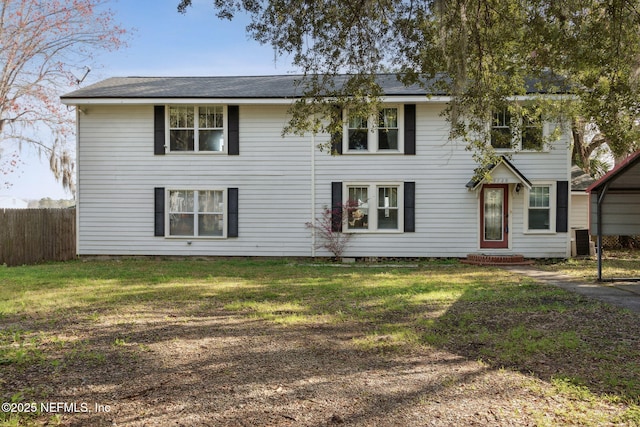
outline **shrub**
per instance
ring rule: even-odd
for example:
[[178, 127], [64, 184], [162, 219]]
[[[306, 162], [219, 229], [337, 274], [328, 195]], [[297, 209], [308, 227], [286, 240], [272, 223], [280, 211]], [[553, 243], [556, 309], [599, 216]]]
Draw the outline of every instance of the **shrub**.
[[306, 227], [312, 229], [316, 236], [315, 249], [325, 249], [333, 254], [337, 258], [341, 257], [346, 249], [354, 234], [342, 232], [343, 220], [351, 210], [358, 208], [358, 201], [349, 200], [345, 203], [341, 203], [331, 208], [325, 206], [323, 210], [322, 215], [313, 222], [306, 222]]

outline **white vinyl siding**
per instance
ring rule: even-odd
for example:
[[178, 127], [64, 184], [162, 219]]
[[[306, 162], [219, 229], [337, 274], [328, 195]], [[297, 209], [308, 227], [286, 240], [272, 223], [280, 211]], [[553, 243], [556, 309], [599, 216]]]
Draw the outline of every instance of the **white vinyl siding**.
[[[327, 252], [313, 249], [313, 235], [304, 225], [320, 214], [331, 202], [331, 182], [372, 185], [377, 197], [378, 187], [390, 183], [415, 182], [415, 232], [359, 233], [352, 239], [344, 255], [358, 257], [464, 257], [479, 250], [479, 197], [465, 187], [476, 165], [462, 142], [448, 141], [449, 126], [440, 114], [445, 105], [416, 97], [416, 156], [399, 155], [392, 150], [365, 156], [329, 155], [316, 147], [330, 142], [330, 135], [282, 136], [282, 130], [288, 120], [287, 105], [241, 105], [239, 109], [240, 156], [212, 156], [189, 152], [172, 155], [154, 156], [154, 105], [88, 105], [78, 115], [78, 251], [80, 255], [188, 255], [211, 256], [325, 256], [332, 256]], [[168, 190], [190, 190], [238, 188], [238, 237], [226, 239], [207, 238], [201, 239], [154, 237], [154, 187]], [[528, 257], [562, 257], [567, 252], [567, 233], [538, 235], [524, 232], [525, 191], [515, 192], [511, 185], [509, 193], [510, 252], [521, 253]], [[562, 139], [549, 152], [515, 153], [511, 162], [532, 182], [568, 181], [568, 139]], [[368, 208], [386, 215], [386, 207], [376, 202]]]
[[[480, 252], [479, 196], [476, 192], [468, 191], [465, 186], [472, 176], [475, 165], [469, 152], [465, 150], [464, 143], [448, 141], [448, 125], [440, 115], [443, 104], [418, 103], [416, 107], [416, 135], [417, 155], [411, 156], [376, 155], [363, 157], [316, 155], [317, 194], [315, 207], [318, 212], [330, 199], [330, 182], [338, 180], [352, 183], [377, 181], [397, 182], [416, 181], [415, 208], [415, 233], [380, 234], [376, 233], [358, 233], [349, 244], [345, 256], [383, 256], [466, 257], [469, 253]], [[567, 252], [568, 239], [566, 233], [538, 235], [524, 232], [524, 216], [525, 192], [522, 188], [517, 194], [513, 184], [509, 189], [509, 213], [510, 247], [498, 253], [521, 253], [528, 257], [564, 257]], [[514, 154], [512, 162], [530, 180], [540, 182], [568, 179], [568, 136], [552, 145], [556, 148], [547, 152], [521, 152]], [[316, 138], [316, 143], [322, 143], [321, 138]]]
[[585, 192], [571, 192], [571, 211], [570, 215], [571, 223], [570, 221], [571, 228], [578, 229], [585, 229], [589, 228], [589, 195]]
[[[160, 156], [153, 156], [153, 105], [96, 106], [86, 107], [87, 114], [80, 114], [78, 164], [79, 255], [186, 255], [217, 256], [286, 256], [311, 255], [309, 232], [303, 225], [309, 220], [311, 159], [309, 138], [293, 136], [281, 137], [282, 127], [287, 119], [287, 107], [241, 106], [240, 111], [240, 135], [242, 150], [241, 156], [205, 156], [195, 153]], [[154, 190], [157, 186], [168, 189], [212, 189], [239, 188], [239, 237], [231, 239], [198, 239], [154, 237]]]

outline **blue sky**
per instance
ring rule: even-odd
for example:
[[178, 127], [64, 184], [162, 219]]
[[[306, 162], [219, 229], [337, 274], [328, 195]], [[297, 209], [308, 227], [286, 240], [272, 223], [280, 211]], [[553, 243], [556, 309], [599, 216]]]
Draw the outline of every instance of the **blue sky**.
[[[115, 14], [116, 21], [126, 28], [133, 29], [128, 36], [128, 46], [116, 51], [96, 55], [95, 64], [89, 64], [91, 71], [81, 87], [114, 76], [157, 76], [254, 75], [286, 74], [296, 71], [290, 65], [288, 58], [275, 58], [272, 48], [250, 40], [245, 30], [247, 17], [238, 17], [231, 22], [219, 20], [212, 5], [213, 0], [194, 0], [193, 5], [184, 16], [176, 11], [179, 0], [110, 0], [109, 7]], [[8, 178], [14, 185], [8, 189], [0, 189], [0, 196], [10, 196], [26, 199], [39, 199], [45, 197], [56, 199], [71, 198], [53, 178], [46, 159], [40, 159], [34, 151], [25, 146], [21, 158], [24, 163], [19, 172]], [[78, 70], [78, 77], [82, 76], [84, 70]]]

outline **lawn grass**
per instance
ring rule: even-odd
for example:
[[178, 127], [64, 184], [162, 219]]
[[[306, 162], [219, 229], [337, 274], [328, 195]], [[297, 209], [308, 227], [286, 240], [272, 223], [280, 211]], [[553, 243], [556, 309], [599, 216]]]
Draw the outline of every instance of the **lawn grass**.
[[[604, 280], [617, 279], [640, 278], [640, 250], [635, 250], [605, 249], [603, 253], [602, 276]], [[555, 262], [543, 262], [538, 264], [539, 268], [555, 271], [575, 277], [582, 280], [595, 281], [598, 274], [596, 257], [587, 257], [583, 258], [572, 258]]]
[[[476, 360], [495, 370], [507, 369], [525, 373], [546, 382], [545, 395], [560, 395], [576, 403], [555, 414], [569, 425], [611, 423], [640, 424], [640, 316], [553, 287], [541, 285], [499, 269], [473, 267], [452, 262], [425, 261], [410, 269], [403, 265], [374, 268], [357, 264], [349, 267], [305, 263], [287, 259], [225, 259], [203, 260], [122, 259], [103, 261], [92, 260], [0, 269], [0, 368], [17, 371], [35, 366], [56, 370], [71, 363], [105, 364], [105, 351], [73, 336], [72, 330], [59, 330], [57, 324], [89, 324], [113, 318], [124, 325], [145, 318], [145, 312], [196, 315], [218, 310], [279, 325], [283, 328], [351, 323], [362, 332], [350, 345], [362, 351], [395, 356], [435, 348]], [[0, 401], [41, 401], [49, 398], [44, 388], [8, 389], [0, 377]], [[111, 350], [132, 356], [147, 349], [143, 346], [131, 346], [124, 327], [122, 335], [111, 339]], [[625, 407], [617, 419], [603, 419], [592, 411], [594, 403], [616, 404]], [[0, 424], [19, 425], [41, 419], [37, 416], [0, 413]], [[523, 387], [534, 387], [524, 380]], [[546, 425], [542, 416], [537, 424]]]

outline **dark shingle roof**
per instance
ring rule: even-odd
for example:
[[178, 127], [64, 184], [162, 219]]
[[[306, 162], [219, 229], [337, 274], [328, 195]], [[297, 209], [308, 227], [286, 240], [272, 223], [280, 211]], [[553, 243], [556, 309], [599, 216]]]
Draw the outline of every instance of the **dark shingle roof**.
[[[277, 76], [195, 77], [114, 77], [64, 95], [61, 99], [118, 98], [294, 98], [301, 97], [303, 90], [297, 83], [304, 77], [300, 75], [281, 75]], [[426, 95], [426, 91], [416, 85], [408, 87], [399, 82], [395, 74], [384, 74], [378, 76], [379, 82], [386, 95]], [[342, 80], [346, 76], [339, 76]]]
[[573, 165], [571, 169], [571, 191], [585, 191], [589, 186], [596, 181], [590, 175], [586, 173], [577, 165]]
[[[163, 77], [113, 77], [62, 96], [63, 100], [100, 98], [101, 99], [118, 98], [123, 99], [166, 98], [222, 98], [233, 99], [300, 98], [305, 90], [299, 84], [304, 76], [291, 74], [275, 76]], [[435, 80], [426, 83], [427, 90], [417, 85], [406, 86], [399, 81], [397, 74], [377, 74], [377, 80], [386, 96], [430, 96], [448, 95], [435, 85]], [[529, 79], [526, 84], [528, 93], [545, 93], [538, 87], [539, 79]], [[350, 76], [344, 74], [333, 77], [338, 87]], [[558, 87], [560, 92], [567, 93], [567, 88]], [[545, 81], [561, 80], [546, 77]]]

